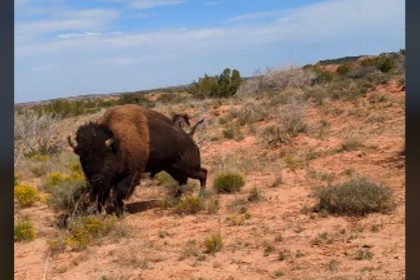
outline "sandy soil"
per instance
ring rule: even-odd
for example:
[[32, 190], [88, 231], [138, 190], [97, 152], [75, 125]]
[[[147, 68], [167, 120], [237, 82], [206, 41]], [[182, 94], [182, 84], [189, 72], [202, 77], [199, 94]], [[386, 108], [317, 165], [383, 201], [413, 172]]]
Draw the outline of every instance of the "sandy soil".
[[[48, 243], [58, 231], [55, 225], [55, 213], [41, 202], [30, 208], [16, 210], [17, 215], [30, 215], [38, 232], [36, 240], [27, 243], [15, 242], [15, 279], [246, 279], [382, 279], [404, 279], [405, 253], [405, 204], [404, 157], [401, 153], [404, 149], [404, 93], [394, 80], [387, 85], [378, 87], [372, 94], [386, 94], [391, 100], [385, 104], [370, 104], [367, 97], [357, 103], [343, 102], [323, 106], [305, 105], [305, 120], [309, 128], [307, 133], [299, 135], [283, 146], [275, 148], [264, 147], [255, 135], [247, 135], [240, 141], [223, 139], [201, 142], [200, 147], [204, 164], [209, 170], [207, 189], [211, 189], [212, 182], [218, 171], [223, 170], [235, 158], [243, 164], [230, 167], [245, 170], [246, 186], [237, 194], [219, 195], [221, 209], [215, 214], [208, 214], [204, 211], [194, 215], [178, 215], [169, 210], [146, 206], [148, 201], [162, 198], [165, 194], [162, 188], [147, 180], [138, 187], [128, 203], [137, 206], [134, 213], [125, 215], [119, 222], [119, 226], [129, 229], [128, 237], [109, 236], [82, 252], [67, 250], [58, 254], [50, 253]], [[327, 183], [313, 174], [326, 174], [332, 176], [334, 182], [344, 181], [355, 175], [365, 176], [378, 183], [382, 183], [391, 188], [398, 204], [396, 210], [390, 214], [370, 214], [364, 217], [355, 218], [330, 215], [324, 216], [306, 210], [316, 203], [313, 193], [313, 188]], [[231, 225], [227, 220], [230, 215], [239, 215], [227, 207], [231, 201], [246, 196], [254, 186], [264, 195], [265, 200], [246, 204], [250, 218], [240, 225]], [[222, 233], [224, 248], [215, 254], [205, 254], [203, 242], [205, 238], [218, 231]], [[286, 154], [302, 159], [310, 152], [315, 152], [319, 155], [291, 170], [282, 158]], [[352, 137], [358, 139], [363, 143], [357, 150], [337, 152], [343, 142]], [[358, 249], [367, 249], [374, 254], [371, 259], [357, 260], [352, 257]], [[239, 109], [239, 104], [219, 106], [219, 115], [225, 115], [232, 108]], [[70, 133], [85, 119], [66, 120]], [[185, 253], [188, 240], [196, 240], [195, 252], [189, 255]], [[325, 120], [329, 124], [321, 135], [319, 122]], [[334, 114], [332, 106], [343, 110], [340, 115]], [[381, 117], [381, 121], [370, 121], [370, 117]], [[42, 181], [33, 179], [32, 183], [40, 186]], [[197, 129], [197, 137], [207, 132]], [[263, 121], [255, 126], [264, 126]]]

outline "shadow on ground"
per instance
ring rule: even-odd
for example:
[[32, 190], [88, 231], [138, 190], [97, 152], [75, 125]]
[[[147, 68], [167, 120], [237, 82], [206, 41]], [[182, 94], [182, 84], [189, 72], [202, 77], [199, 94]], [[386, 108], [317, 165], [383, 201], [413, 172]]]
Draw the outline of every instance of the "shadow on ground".
[[153, 208], [157, 207], [158, 205], [159, 200], [147, 200], [149, 201], [144, 201], [129, 203], [125, 205], [127, 209], [128, 213], [133, 214], [143, 212]]

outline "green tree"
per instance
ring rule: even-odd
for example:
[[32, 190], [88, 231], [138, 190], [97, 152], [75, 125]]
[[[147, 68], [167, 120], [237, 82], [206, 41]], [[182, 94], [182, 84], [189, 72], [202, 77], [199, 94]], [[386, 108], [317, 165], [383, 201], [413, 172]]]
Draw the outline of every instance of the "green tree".
[[191, 93], [198, 97], [202, 98], [207, 97], [228, 97], [234, 95], [238, 89], [241, 81], [241, 79], [239, 71], [235, 69], [225, 68], [220, 75], [210, 76], [206, 74], [201, 78], [199, 78], [198, 82], [194, 82], [191, 88]]

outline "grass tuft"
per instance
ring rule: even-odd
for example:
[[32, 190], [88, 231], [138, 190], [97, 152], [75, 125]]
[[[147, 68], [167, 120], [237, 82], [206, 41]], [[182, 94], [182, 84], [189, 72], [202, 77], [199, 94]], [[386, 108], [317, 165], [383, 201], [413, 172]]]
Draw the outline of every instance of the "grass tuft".
[[223, 173], [218, 175], [216, 179], [214, 180], [213, 185], [214, 189], [219, 193], [230, 193], [237, 192], [244, 186], [245, 182], [242, 176], [242, 175], [235, 173]]
[[250, 202], [256, 202], [264, 200], [265, 198], [264, 196], [259, 189], [255, 187], [253, 188], [252, 188], [248, 195], [247, 200]]
[[211, 254], [219, 251], [223, 248], [223, 239], [220, 233], [220, 232], [217, 233], [212, 235], [205, 239], [204, 244], [206, 248], [205, 253]]
[[180, 214], [195, 214], [204, 209], [204, 206], [202, 201], [199, 197], [193, 196], [185, 196], [187, 197], [183, 197], [175, 206], [175, 210], [174, 208], [175, 213]]
[[36, 233], [30, 220], [26, 218], [16, 222], [14, 226], [14, 240], [19, 241], [30, 241], [34, 239], [36, 234]]

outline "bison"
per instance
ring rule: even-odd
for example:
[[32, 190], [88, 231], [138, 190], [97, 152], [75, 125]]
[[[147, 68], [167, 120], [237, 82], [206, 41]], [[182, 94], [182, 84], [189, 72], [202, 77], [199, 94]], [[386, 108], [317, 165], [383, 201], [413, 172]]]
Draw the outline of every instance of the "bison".
[[[174, 124], [180, 128], [184, 129], [185, 126], [191, 127], [191, 125], [189, 121], [189, 117], [188, 114], [183, 114], [171, 113], [171, 119], [174, 123]], [[199, 125], [204, 122], [204, 119], [202, 119], [196, 123], [192, 128], [188, 134], [191, 138], [192, 138], [198, 125]]]
[[167, 172], [181, 185], [186, 184], [188, 178], [198, 179], [200, 183], [200, 194], [204, 194], [207, 174], [207, 170], [201, 166], [199, 149], [190, 136], [177, 126], [167, 117], [155, 111], [144, 108], [137, 105], [122, 105], [109, 108], [96, 122], [90, 122], [79, 127], [76, 133], [76, 145], [68, 135], [68, 142], [80, 159], [81, 166], [91, 187], [90, 192], [91, 201], [97, 201], [97, 210], [101, 211], [102, 207], [109, 198], [112, 189], [114, 210], [118, 215], [122, 212], [124, 205], [123, 201], [131, 196], [140, 179], [142, 173], [149, 172], [153, 176], [163, 170]]

